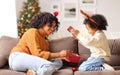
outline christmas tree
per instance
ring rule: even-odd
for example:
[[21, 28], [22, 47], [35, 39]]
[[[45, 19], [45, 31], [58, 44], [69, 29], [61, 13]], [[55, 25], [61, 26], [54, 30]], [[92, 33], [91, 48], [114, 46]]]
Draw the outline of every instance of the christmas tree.
[[20, 12], [19, 18], [17, 19], [18, 31], [18, 37], [21, 38], [25, 31], [26, 32], [29, 28], [30, 27], [29, 24], [31, 20], [34, 15], [40, 12], [40, 8], [38, 2], [38, 0], [27, 0], [27, 2], [24, 2], [24, 5], [21, 11]]

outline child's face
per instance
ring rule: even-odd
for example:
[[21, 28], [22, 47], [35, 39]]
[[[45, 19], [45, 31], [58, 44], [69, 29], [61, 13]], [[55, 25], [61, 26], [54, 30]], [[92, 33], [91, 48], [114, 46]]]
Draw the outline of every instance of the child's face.
[[91, 28], [89, 24], [87, 24], [85, 25], [88, 31], [88, 33], [89, 33], [93, 36], [97, 30], [96, 28]]

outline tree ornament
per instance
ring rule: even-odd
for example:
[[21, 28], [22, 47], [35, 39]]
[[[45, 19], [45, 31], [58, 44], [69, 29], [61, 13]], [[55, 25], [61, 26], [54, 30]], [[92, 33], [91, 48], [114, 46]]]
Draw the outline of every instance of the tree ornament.
[[35, 8], [33, 8], [32, 11], [34, 14], [36, 12]]
[[39, 15], [40, 15], [40, 12], [36, 13]]
[[27, 29], [29, 28], [25, 28], [25, 31], [29, 30]]
[[22, 24], [20, 24], [20, 28], [24, 28], [24, 25]]
[[28, 10], [31, 10], [33, 8], [30, 6], [28, 6]]
[[33, 6], [36, 6], [34, 7], [38, 6], [38, 3], [37, 2], [34, 2]]
[[78, 69], [75, 67], [73, 67], [72, 70], [75, 71]]
[[23, 20], [23, 18], [20, 19]]
[[22, 18], [26, 17], [22, 14], [21, 18]]
[[22, 28], [21, 33], [24, 33], [24, 29], [23, 30]]
[[28, 13], [28, 17], [31, 17], [30, 13], [29, 15]]
[[18, 35], [20, 39], [22, 37], [23, 33], [20, 33]]
[[20, 23], [20, 21], [18, 21], [18, 26]]
[[31, 22], [27, 19], [26, 22], [29, 23]]
[[27, 15], [28, 13], [29, 12], [24, 13]]

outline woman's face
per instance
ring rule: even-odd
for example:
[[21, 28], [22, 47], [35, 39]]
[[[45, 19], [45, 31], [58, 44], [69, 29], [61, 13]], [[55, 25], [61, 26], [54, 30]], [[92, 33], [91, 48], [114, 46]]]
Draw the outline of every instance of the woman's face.
[[92, 29], [94, 28], [91, 28], [89, 24], [87, 24], [85, 25], [88, 31], [88, 33], [89, 33], [93, 36], [97, 30], [96, 28]]
[[54, 32], [52, 31], [54, 31], [56, 26], [56, 22], [54, 21], [53, 20], [51, 28], [49, 25], [51, 23], [47, 23], [47, 24], [43, 26], [43, 30], [48, 34], [46, 35], [50, 35], [50, 34]]

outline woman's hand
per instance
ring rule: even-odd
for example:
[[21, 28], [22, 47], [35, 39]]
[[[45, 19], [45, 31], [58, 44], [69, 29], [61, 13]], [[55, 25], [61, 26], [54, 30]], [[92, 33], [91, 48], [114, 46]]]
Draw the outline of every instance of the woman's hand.
[[62, 50], [62, 51], [54, 53], [50, 53], [50, 55], [49, 59], [54, 59], [55, 58], [68, 60], [65, 58], [69, 56], [72, 54], [72, 51], [68, 50]]
[[66, 57], [70, 56], [72, 52], [69, 50], [63, 50], [61, 52], [60, 50], [60, 55], [61, 59], [62, 57]]
[[72, 55], [73, 52], [69, 50], [63, 50], [59, 52], [60, 56], [60, 58], [65, 60], [69, 62], [70, 61], [66, 58], [69, 57], [71, 55]]

